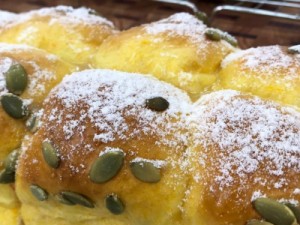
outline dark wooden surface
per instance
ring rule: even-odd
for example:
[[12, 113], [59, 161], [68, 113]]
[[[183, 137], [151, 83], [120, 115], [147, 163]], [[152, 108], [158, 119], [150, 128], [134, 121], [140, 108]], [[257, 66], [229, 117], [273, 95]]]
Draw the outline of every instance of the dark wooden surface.
[[[118, 28], [123, 29], [164, 18], [176, 12], [184, 11], [191, 12], [188, 8], [165, 4], [144, 0], [86, 0], [51, 0], [45, 1], [39, 0], [21, 1], [9, 0], [0, 0], [0, 9], [16, 12], [21, 12], [42, 7], [61, 5], [70, 5], [75, 7], [84, 6], [92, 8], [96, 10], [102, 15], [113, 21]], [[300, 22], [294, 22], [270, 18], [268, 17], [228, 13], [222, 13], [213, 19], [211, 25], [222, 29], [229, 32], [237, 37], [242, 48], [247, 48], [256, 46], [277, 44], [284, 45], [293, 45], [300, 44]], [[216, 1], [194, 1], [198, 8], [210, 15], [214, 7], [221, 3]], [[270, 10], [283, 11], [287, 9], [271, 8]], [[300, 10], [296, 9], [295, 13], [300, 14]], [[295, 9], [288, 9], [290, 11]]]

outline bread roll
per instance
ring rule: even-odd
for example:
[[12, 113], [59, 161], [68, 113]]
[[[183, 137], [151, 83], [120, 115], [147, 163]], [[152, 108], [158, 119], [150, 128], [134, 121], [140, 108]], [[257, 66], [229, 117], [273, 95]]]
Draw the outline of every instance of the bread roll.
[[73, 225], [99, 225], [124, 224], [128, 225], [157, 224], [180, 224], [182, 199], [186, 190], [187, 178], [181, 168], [187, 144], [187, 131], [186, 116], [191, 103], [189, 97], [179, 89], [148, 76], [105, 70], [88, 70], [72, 74], [65, 78], [51, 93], [44, 103], [40, 127], [37, 132], [26, 137], [22, 147], [22, 154], [19, 160], [17, 172], [16, 190], [22, 204], [22, 217], [26, 225], [48, 224]]
[[84, 68], [87, 68], [91, 57], [98, 47], [106, 37], [116, 32], [115, 28], [111, 22], [95, 14], [95, 11], [85, 8], [81, 8], [75, 9], [71, 7], [63, 6], [58, 6], [51, 8], [44, 8], [19, 14], [16, 20], [12, 23], [7, 24], [0, 34], [0, 41], [4, 42], [22, 44], [26, 44], [46, 50], [59, 56], [64, 60]]
[[229, 55], [222, 63], [222, 68], [220, 72], [218, 84], [217, 82], [215, 89], [233, 89], [253, 94], [268, 99], [275, 100], [284, 104], [288, 104], [300, 107], [300, 92], [299, 88], [300, 84], [300, 54], [293, 53], [289, 53], [289, 51], [286, 47], [276, 46], [264, 46], [240, 51]]
[[[23, 137], [27, 130], [25, 124], [26, 120], [30, 114], [30, 111], [34, 112], [40, 107], [43, 100], [53, 86], [60, 82], [63, 76], [75, 69], [71, 66], [63, 62], [55, 56], [38, 49], [22, 45], [14, 45], [0, 43], [0, 97], [1, 101], [0, 106], [0, 125], [1, 129], [0, 142], [0, 210], [0, 224], [7, 225], [13, 224], [14, 225], [18, 224], [19, 220], [18, 210], [19, 206], [19, 202], [15, 194], [14, 186], [9, 184], [14, 182], [14, 165], [16, 160], [17, 154], [14, 150], [20, 147]], [[16, 105], [16, 101], [22, 105]], [[33, 130], [34, 126], [29, 128]]]
[[[300, 194], [300, 113], [292, 108], [284, 107], [270, 101], [263, 100], [257, 97], [231, 90], [224, 90], [206, 95], [199, 99], [195, 104], [191, 118], [192, 144], [188, 152], [188, 159], [189, 170], [192, 175], [192, 179], [189, 187], [186, 191], [185, 203], [186, 217], [184, 224], [196, 225], [200, 224], [209, 225], [221, 225], [225, 224], [236, 225], [244, 225], [251, 219], [261, 219], [252, 206], [254, 200], [260, 197], [274, 199], [280, 202], [289, 202], [299, 206]], [[272, 214], [277, 216], [277, 222], [284, 215], [274, 210]]]
[[[202, 91], [211, 85], [216, 79], [216, 73], [223, 58], [228, 54], [236, 50], [228, 41], [233, 39], [228, 34], [212, 28], [208, 28], [199, 20], [190, 14], [184, 13], [177, 13], [165, 19], [153, 23], [135, 27], [111, 36], [104, 41], [97, 53], [93, 65], [96, 68], [102, 68], [115, 69], [130, 72], [136, 72], [146, 74], [151, 74], [159, 79], [172, 84], [188, 92], [193, 99], [197, 99]], [[218, 36], [221, 40], [216, 40], [214, 35]]]
[[[25, 106], [29, 105], [32, 110], [41, 106], [41, 103], [53, 86], [60, 82], [63, 76], [75, 69], [68, 64], [64, 63], [55, 56], [47, 53], [41, 50], [23, 45], [15, 45], [0, 43], [0, 91], [1, 103], [4, 96], [11, 92], [16, 92], [9, 94], [19, 95]], [[21, 141], [25, 132], [25, 124], [24, 120], [26, 116], [17, 119], [8, 114], [2, 106], [0, 109], [0, 127], [2, 127], [2, 132], [0, 136], [0, 160], [2, 161], [9, 152], [14, 149], [20, 147]], [[8, 86], [8, 82], [10, 82], [9, 87], [19, 83], [18, 78], [8, 75], [9, 71], [13, 70], [13, 66], [17, 70], [22, 70], [16, 73], [19, 73], [25, 70], [26, 81], [21, 81], [23, 85], [24, 82], [23, 91], [17, 90], [9, 90]]]

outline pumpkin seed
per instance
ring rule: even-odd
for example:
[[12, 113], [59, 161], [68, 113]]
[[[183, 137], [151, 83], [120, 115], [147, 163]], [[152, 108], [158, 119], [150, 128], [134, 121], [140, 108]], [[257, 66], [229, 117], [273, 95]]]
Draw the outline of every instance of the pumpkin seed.
[[237, 39], [233, 36], [227, 33], [225, 33], [222, 35], [222, 39], [226, 41], [230, 44], [235, 47], [239, 44], [238, 43]]
[[35, 114], [31, 114], [31, 115], [26, 122], [26, 126], [27, 130], [33, 133], [35, 133], [37, 131], [38, 127], [38, 119], [36, 115]]
[[90, 180], [96, 183], [102, 183], [107, 181], [111, 179], [118, 173], [122, 166], [124, 161], [124, 153], [121, 151], [111, 151], [113, 152], [109, 152], [102, 154], [98, 159], [97, 158], [93, 164], [89, 173]]
[[62, 197], [62, 198], [74, 204], [76, 204], [84, 206], [90, 208], [94, 208], [94, 204], [89, 198], [85, 196], [74, 192], [64, 191], [60, 193]]
[[205, 24], [207, 24], [208, 20], [207, 14], [201, 11], [197, 11], [195, 14], [196, 17]]
[[91, 15], [97, 16], [101, 16], [99, 17], [103, 16], [97, 11], [93, 9], [89, 9], [88, 13]]
[[292, 46], [288, 48], [288, 53], [291, 54], [300, 54], [300, 45], [294, 45], [296, 46]]
[[13, 173], [11, 174], [15, 173], [16, 169], [16, 166], [18, 158], [20, 153], [20, 149], [16, 149], [12, 151], [6, 158], [4, 162], [4, 166], [7, 173]]
[[22, 94], [27, 86], [28, 80], [27, 72], [25, 71], [24, 67], [20, 64], [14, 64], [9, 68], [7, 72], [5, 72], [6, 86], [9, 92], [18, 95]]
[[0, 173], [0, 183], [3, 184], [14, 183], [15, 181], [15, 173], [7, 173], [7, 172], [4, 168]]
[[45, 140], [42, 144], [42, 152], [45, 160], [48, 165], [53, 168], [58, 168], [58, 167], [60, 163], [60, 159], [58, 155], [58, 153], [56, 149], [50, 142], [46, 141]]
[[134, 161], [130, 163], [130, 168], [133, 175], [138, 179], [144, 182], [150, 183], [154, 183], [159, 182], [161, 178], [160, 169], [156, 167], [155, 166], [154, 164], [148, 161]]
[[48, 199], [48, 195], [47, 191], [46, 191], [37, 185], [31, 185], [30, 188], [31, 191], [34, 196], [40, 201], [44, 201]]
[[106, 208], [113, 214], [118, 215], [124, 212], [125, 207], [123, 203], [119, 197], [118, 199], [118, 196], [114, 194], [113, 194], [106, 196], [105, 202], [106, 204]]
[[296, 219], [293, 213], [288, 207], [283, 204], [280, 203], [275, 200], [267, 198], [257, 198], [253, 203], [253, 205], [257, 212], [267, 221], [274, 224], [275, 225], [291, 225], [296, 224]]
[[229, 34], [218, 29], [214, 28], [208, 28], [205, 32], [206, 37], [210, 39], [210, 40], [217, 41], [224, 40], [230, 44], [235, 47], [238, 45], [236, 38]]
[[300, 224], [300, 207], [290, 203], [285, 203], [286, 206], [289, 207], [294, 214], [298, 223]]
[[272, 225], [274, 224], [265, 221], [257, 220], [251, 220], [247, 222], [246, 225]]
[[67, 205], [74, 205], [76, 204], [72, 202], [65, 198], [60, 194], [59, 194], [54, 197], [61, 203]]
[[205, 35], [206, 37], [211, 40], [216, 41], [220, 41], [222, 38], [222, 34], [223, 32], [221, 30], [213, 28], [208, 28], [207, 30], [206, 28]]
[[157, 111], [164, 111], [169, 107], [169, 103], [165, 98], [161, 97], [155, 97], [153, 98], [147, 99], [146, 102], [146, 107], [152, 110]]
[[1, 103], [4, 110], [8, 115], [16, 119], [20, 119], [26, 116], [28, 116], [29, 112], [27, 105], [25, 104], [24, 103], [22, 99], [15, 95], [7, 93], [7, 94], [2, 95], [1, 99]]

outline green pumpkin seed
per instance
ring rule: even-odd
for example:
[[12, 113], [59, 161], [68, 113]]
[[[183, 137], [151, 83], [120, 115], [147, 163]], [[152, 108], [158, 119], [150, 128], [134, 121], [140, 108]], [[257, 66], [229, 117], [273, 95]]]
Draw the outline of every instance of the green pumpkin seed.
[[54, 197], [61, 203], [67, 205], [76, 205], [76, 204], [63, 197], [61, 194], [59, 194]]
[[6, 86], [9, 92], [18, 95], [22, 94], [27, 86], [28, 80], [27, 72], [25, 71], [24, 67], [20, 64], [14, 64], [9, 68], [7, 72], [5, 72]]
[[31, 191], [34, 196], [40, 201], [44, 201], [48, 199], [48, 195], [47, 191], [43, 189], [37, 185], [31, 185], [30, 188]]
[[60, 160], [57, 149], [49, 142], [48, 141], [44, 141], [42, 144], [42, 152], [45, 160], [48, 165], [53, 168], [58, 168], [60, 163]]
[[1, 184], [5, 184], [14, 183], [15, 181], [15, 173], [7, 173], [7, 172], [5, 169], [1, 171], [0, 174], [0, 182]]
[[91, 15], [98, 16], [102, 17], [102, 15], [97, 11], [93, 9], [89, 9], [88, 13]]
[[288, 48], [288, 53], [291, 54], [300, 54], [300, 45], [294, 45], [296, 46], [292, 46]]
[[35, 133], [37, 131], [38, 127], [38, 119], [36, 115], [35, 114], [31, 114], [31, 115], [26, 122], [26, 126], [27, 130], [33, 133]]
[[18, 158], [20, 153], [20, 149], [15, 149], [17, 150], [13, 150], [6, 158], [4, 162], [4, 166], [7, 173], [11, 173], [11, 174], [15, 173], [16, 169], [16, 166]]
[[222, 38], [222, 34], [223, 32], [221, 30], [213, 28], [208, 28], [207, 30], [206, 28], [205, 35], [206, 37], [211, 40], [216, 41], [220, 41]]
[[208, 20], [207, 14], [201, 11], [197, 11], [195, 14], [195, 15], [201, 22], [202, 20], [204, 24], [207, 24]]
[[257, 198], [253, 203], [253, 205], [255, 209], [262, 217], [264, 219], [269, 222], [274, 224], [275, 225], [292, 225], [296, 224], [296, 219], [293, 213], [288, 207], [283, 204], [280, 203], [275, 200], [267, 198]]
[[274, 224], [265, 221], [257, 220], [251, 220], [247, 222], [246, 225], [272, 225]]
[[108, 195], [105, 200], [106, 208], [113, 214], [118, 215], [123, 213], [125, 208], [124, 204], [123, 203], [119, 197], [118, 199], [118, 196], [114, 194], [110, 194], [112, 195]]
[[121, 151], [111, 151], [113, 152], [109, 152], [102, 154], [98, 159], [97, 158], [93, 164], [89, 173], [90, 180], [96, 183], [103, 183], [111, 179], [118, 173], [122, 166], [124, 161], [124, 153]]
[[144, 182], [151, 183], [155, 183], [160, 181], [161, 177], [160, 169], [156, 167], [155, 166], [154, 164], [148, 161], [134, 161], [130, 163], [130, 168], [133, 175], [138, 179]]
[[217, 41], [224, 40], [230, 44], [235, 47], [238, 45], [237, 39], [231, 35], [218, 29], [214, 28], [208, 28], [205, 32], [206, 37], [213, 41]]
[[89, 198], [85, 196], [74, 192], [64, 191], [60, 193], [62, 197], [62, 198], [74, 204], [76, 204], [84, 206], [90, 208], [94, 208], [94, 204]]
[[1, 103], [4, 110], [8, 115], [16, 119], [20, 119], [26, 117], [24, 116], [28, 116], [29, 112], [27, 105], [25, 104], [24, 103], [22, 99], [15, 95], [9, 93], [7, 94], [2, 95], [1, 99]]
[[157, 111], [164, 111], [169, 107], [169, 103], [165, 98], [161, 97], [155, 97], [153, 98], [147, 99], [146, 102], [146, 107], [152, 110]]
[[237, 39], [233, 36], [227, 33], [225, 33], [222, 35], [222, 39], [226, 41], [230, 44], [235, 47], [237, 47], [238, 43]]
[[286, 206], [289, 207], [294, 214], [298, 223], [300, 224], [300, 207], [290, 203], [285, 203]]

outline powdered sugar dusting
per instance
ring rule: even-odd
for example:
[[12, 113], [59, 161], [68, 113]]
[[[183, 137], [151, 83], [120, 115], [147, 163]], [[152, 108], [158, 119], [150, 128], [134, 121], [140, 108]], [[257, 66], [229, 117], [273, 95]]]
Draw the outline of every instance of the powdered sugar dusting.
[[[184, 143], [187, 143], [187, 137], [177, 130], [186, 127], [185, 121], [182, 118], [190, 108], [190, 101], [187, 95], [179, 90], [168, 84], [159, 81], [154, 78], [140, 75], [107, 70], [86, 70], [86, 71], [75, 73], [65, 78], [61, 84], [54, 90], [46, 102], [52, 103], [58, 100], [63, 106], [63, 110], [58, 110], [54, 106], [46, 117], [58, 125], [63, 122], [63, 131], [65, 135], [65, 140], [71, 139], [73, 135], [84, 132], [82, 128], [89, 121], [98, 132], [95, 132], [93, 137], [95, 142], [100, 142], [107, 143], [117, 139], [122, 140], [127, 140], [133, 138], [138, 138], [144, 135], [159, 135], [156, 145], [165, 144], [177, 148], [178, 140]], [[168, 100], [170, 104], [169, 108], [163, 112], [156, 112], [146, 108], [145, 103], [146, 99], [150, 98], [156, 96], [161, 96]], [[71, 113], [81, 105], [80, 117], [76, 117]], [[132, 118], [136, 121], [133, 130], [131, 123], [125, 118]], [[175, 139], [166, 138], [171, 135], [175, 135]], [[65, 116], [64, 122], [61, 118]]]
[[13, 60], [7, 57], [3, 57], [5, 58], [0, 59], [0, 96], [3, 95], [3, 94], [8, 92], [7, 88], [6, 87], [6, 83], [4, 74], [5, 74], [13, 63]]
[[183, 36], [191, 39], [192, 42], [198, 43], [202, 41], [203, 41], [203, 34], [206, 28], [206, 25], [204, 23], [193, 16], [187, 13], [176, 13], [168, 18], [149, 24], [144, 26], [144, 28], [148, 34], [155, 35], [162, 33], [166, 33], [170, 36]]
[[17, 19], [18, 15], [14, 13], [9, 12], [0, 10], [0, 30], [3, 27], [7, 26], [7, 24], [8, 24], [15, 21]]
[[121, 152], [125, 155], [126, 155], [123, 150], [119, 148], [106, 147], [105, 146], [104, 151], [100, 152], [99, 156], [103, 156], [101, 155], [111, 152]]
[[144, 162], [148, 162], [151, 163], [157, 168], [161, 168], [166, 165], [166, 162], [162, 160], [154, 160], [146, 159], [139, 157], [138, 157], [133, 160], [131, 161], [134, 162], [138, 162], [136, 163], [142, 162], [140, 163]]
[[[41, 93], [45, 93], [45, 83], [52, 80], [55, 80], [56, 78], [55, 74], [51, 71], [45, 68], [41, 68], [34, 60], [28, 60], [25, 62], [33, 68], [32, 73], [28, 74], [29, 78], [29, 83], [27, 89], [30, 90], [30, 97]], [[41, 52], [41, 50], [31, 47], [24, 45], [20, 45], [0, 43], [0, 55], [13, 52], [15, 54], [24, 54], [24, 52], [28, 52], [37, 51]], [[4, 73], [9, 69], [12, 64], [18, 63], [22, 63], [8, 57], [4, 57], [0, 59], [0, 95], [7, 92]], [[49, 60], [49, 64], [54, 63], [59, 59], [56, 56], [45, 52], [45, 60]]]
[[[237, 177], [241, 183], [246, 182], [248, 174], [252, 174], [263, 169], [267, 174], [278, 177], [278, 182], [272, 184], [274, 188], [280, 189], [284, 186], [288, 186], [288, 182], [285, 178], [285, 169], [300, 173], [300, 114], [291, 108], [281, 107], [271, 102], [264, 101], [256, 97], [251, 97], [242, 94], [236, 91], [224, 90], [203, 96], [195, 105], [195, 110], [193, 115], [192, 122], [195, 131], [194, 135], [196, 144], [204, 146], [204, 151], [199, 160], [201, 164], [208, 162], [215, 166], [219, 175], [214, 178], [221, 189], [232, 185]], [[218, 149], [218, 159], [211, 159], [209, 149]], [[267, 178], [254, 179], [254, 182], [263, 186], [268, 182]]]
[[[223, 60], [222, 65], [223, 68], [234, 61], [238, 60], [242, 62], [241, 69], [249, 70], [255, 73], [260, 74], [262, 79], [265, 79], [265, 76], [273, 76], [277, 74], [282, 74], [282, 70], [284, 74], [283, 75], [285, 80], [292, 80], [299, 77], [300, 63], [300, 59], [295, 56], [291, 54], [287, 54], [287, 50], [279, 46], [275, 45], [276, 46], [268, 46], [262, 47], [252, 48], [245, 50], [238, 51], [229, 55]], [[298, 73], [297, 70], [297, 66], [298, 68]]]
[[20, 22], [24, 22], [25, 20], [29, 20], [37, 16], [43, 17], [47, 16], [51, 16], [52, 17], [50, 22], [48, 23], [56, 23], [54, 22], [63, 23], [67, 25], [68, 25], [81, 23], [92, 26], [104, 24], [112, 28], [115, 26], [111, 22], [104, 18], [100, 16], [94, 15], [94, 11], [90, 9], [83, 7], [78, 8], [76, 9], [72, 7], [68, 6], [55, 6], [57, 7], [42, 8], [38, 10], [34, 10], [24, 13], [20, 14], [18, 20], [16, 23]]

